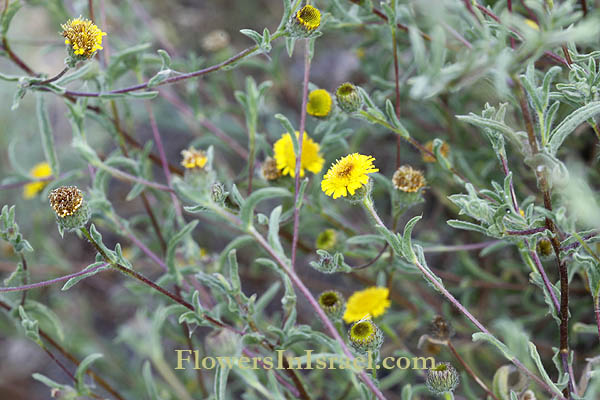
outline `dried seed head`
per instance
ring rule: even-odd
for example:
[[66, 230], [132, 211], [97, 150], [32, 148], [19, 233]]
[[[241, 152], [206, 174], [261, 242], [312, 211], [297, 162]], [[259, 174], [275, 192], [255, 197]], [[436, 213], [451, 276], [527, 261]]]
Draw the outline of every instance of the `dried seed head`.
[[351, 346], [359, 353], [366, 353], [370, 351], [374, 352], [379, 350], [383, 343], [383, 332], [369, 319], [364, 319], [354, 323], [348, 333]]
[[433, 394], [441, 394], [454, 391], [459, 383], [459, 375], [455, 368], [449, 363], [440, 363], [435, 367], [428, 370], [426, 378], [426, 386]]
[[269, 157], [262, 163], [262, 174], [265, 179], [269, 181], [275, 180], [281, 177], [281, 170], [277, 167], [277, 163], [275, 159]]
[[82, 192], [75, 186], [58, 187], [49, 193], [49, 197], [50, 205], [55, 212], [57, 217], [57, 222], [59, 226], [59, 231], [62, 235], [63, 231], [73, 231], [85, 226], [89, 220], [90, 216], [90, 212], [88, 204], [83, 198]]
[[426, 181], [421, 171], [415, 170], [411, 166], [405, 165], [397, 169], [392, 178], [393, 184], [395, 188], [401, 191], [411, 193], [416, 192], [420, 189], [426, 185]]
[[341, 293], [334, 291], [326, 291], [320, 294], [318, 299], [318, 303], [328, 316], [332, 319], [339, 319], [343, 313], [345, 305], [345, 300]]
[[83, 203], [83, 196], [81, 191], [75, 186], [64, 186], [55, 189], [49, 193], [49, 198], [50, 204], [58, 217], [63, 218], [73, 215], [81, 206]]
[[430, 327], [430, 333], [433, 338], [437, 340], [444, 341], [448, 340], [452, 336], [454, 335], [454, 329], [442, 316], [436, 315], [432, 321]]

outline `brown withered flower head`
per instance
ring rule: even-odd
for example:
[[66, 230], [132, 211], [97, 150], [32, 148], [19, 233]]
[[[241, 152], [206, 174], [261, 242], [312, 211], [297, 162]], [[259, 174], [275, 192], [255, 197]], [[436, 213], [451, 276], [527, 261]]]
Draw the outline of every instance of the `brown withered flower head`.
[[83, 193], [75, 186], [64, 186], [55, 189], [50, 192], [49, 197], [50, 204], [58, 217], [63, 218], [73, 215], [81, 206], [83, 202]]
[[443, 341], [447, 340], [455, 334], [454, 329], [451, 324], [448, 323], [445, 318], [437, 314], [433, 319], [430, 325], [430, 333], [433, 338], [439, 340]]
[[416, 192], [420, 189], [426, 185], [426, 181], [421, 171], [415, 170], [411, 166], [405, 165], [397, 169], [392, 178], [393, 184], [395, 188], [401, 191], [406, 192]]
[[275, 180], [281, 177], [281, 171], [277, 167], [277, 163], [275, 159], [269, 157], [263, 162], [262, 167], [262, 174], [265, 179], [269, 181]]

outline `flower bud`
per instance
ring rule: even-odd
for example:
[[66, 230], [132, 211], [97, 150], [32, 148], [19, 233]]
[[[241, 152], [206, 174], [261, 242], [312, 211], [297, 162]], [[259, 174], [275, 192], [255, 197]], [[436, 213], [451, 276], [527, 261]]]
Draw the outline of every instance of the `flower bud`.
[[239, 336], [235, 333], [228, 329], [223, 329], [219, 331], [214, 331], [206, 336], [205, 341], [205, 346], [207, 355], [215, 357], [237, 357], [241, 354], [242, 344]]
[[85, 226], [89, 220], [90, 216], [90, 212], [88, 204], [83, 198], [82, 192], [75, 186], [64, 186], [55, 189], [49, 193], [49, 198], [50, 204], [56, 214], [57, 221], [61, 230], [72, 231]]
[[326, 291], [321, 293], [318, 299], [318, 303], [328, 316], [330, 318], [334, 320], [340, 319], [344, 311], [345, 307], [345, 302], [344, 298], [342, 294], [336, 291]]
[[339, 86], [336, 91], [336, 97], [338, 106], [344, 111], [348, 113], [352, 113], [357, 111], [361, 108], [362, 104], [362, 99], [355, 85], [351, 83], [347, 82]]
[[229, 193], [225, 190], [225, 186], [222, 183], [218, 182], [214, 182], [212, 186], [211, 187], [211, 198], [214, 202], [219, 204], [223, 203], [225, 199]]
[[440, 363], [435, 367], [427, 371], [426, 382], [427, 388], [433, 393], [439, 395], [445, 393], [454, 391], [459, 383], [459, 375], [455, 368], [449, 363]]
[[351, 271], [351, 267], [344, 263], [344, 259], [342, 254], [338, 252], [333, 255], [331, 255], [327, 250], [317, 249], [316, 252], [320, 257], [318, 262], [312, 261], [308, 264], [312, 267], [318, 271], [326, 274], [330, 274], [338, 272], [347, 272]]
[[383, 332], [369, 319], [364, 319], [354, 323], [351, 327], [348, 333], [350, 344], [356, 351], [363, 354], [369, 352], [367, 351], [375, 352], [379, 351], [383, 343]]

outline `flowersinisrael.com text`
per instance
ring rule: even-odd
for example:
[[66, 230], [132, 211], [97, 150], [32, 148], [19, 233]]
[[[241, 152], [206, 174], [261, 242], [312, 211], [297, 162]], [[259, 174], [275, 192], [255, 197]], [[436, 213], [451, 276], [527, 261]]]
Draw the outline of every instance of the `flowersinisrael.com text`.
[[432, 369], [436, 364], [435, 359], [431, 357], [386, 357], [377, 363], [372, 352], [368, 351], [366, 355], [358, 356], [353, 359], [347, 357], [321, 354], [317, 355], [313, 354], [313, 350], [306, 350], [303, 356], [290, 357], [285, 355], [285, 350], [276, 350], [277, 356], [253, 357], [242, 356], [238, 357], [224, 356], [208, 357], [202, 357], [199, 350], [176, 349], [176, 370], [181, 370], [189, 368], [210, 370], [219, 366], [232, 368], [234, 365], [241, 369], [304, 369], [309, 370], [316, 369], [320, 370], [329, 369], [364, 369], [368, 370], [377, 369]]

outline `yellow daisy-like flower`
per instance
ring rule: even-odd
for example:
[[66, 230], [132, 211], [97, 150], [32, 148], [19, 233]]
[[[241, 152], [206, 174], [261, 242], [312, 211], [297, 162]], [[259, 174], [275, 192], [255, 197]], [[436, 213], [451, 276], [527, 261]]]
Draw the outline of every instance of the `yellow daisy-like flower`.
[[297, 12], [295, 17], [297, 22], [302, 26], [308, 31], [314, 30], [320, 26], [321, 15], [318, 9], [310, 5], [306, 5]]
[[343, 318], [346, 323], [349, 323], [360, 320], [366, 317], [375, 317], [383, 315], [392, 302], [388, 299], [389, 293], [389, 289], [384, 287], [371, 287], [364, 290], [355, 292], [348, 300]]
[[322, 191], [335, 199], [341, 196], [354, 195], [355, 191], [368, 183], [369, 178], [367, 174], [379, 171], [373, 164], [374, 157], [353, 153], [338, 160], [332, 165], [323, 178], [321, 185]]
[[332, 106], [332, 99], [330, 93], [323, 89], [318, 89], [313, 91], [308, 95], [307, 112], [311, 115], [317, 117], [326, 117], [331, 112]]
[[106, 33], [102, 31], [88, 19], [83, 19], [81, 17], [66, 21], [68, 22], [61, 25], [63, 30], [62, 35], [65, 39], [65, 44], [70, 45], [74, 54], [86, 58], [91, 58], [97, 50], [102, 50], [102, 37], [106, 35]]
[[[42, 162], [37, 164], [30, 170], [30, 174], [33, 178], [40, 179], [46, 178], [52, 176], [52, 171], [50, 165], [46, 162]], [[25, 199], [29, 199], [35, 197], [48, 183], [44, 181], [38, 181], [29, 183], [24, 186], [24, 192], [23, 194]]]
[[[288, 133], [284, 133], [280, 139], [276, 141], [273, 148], [274, 152], [274, 157], [276, 161], [278, 170], [281, 170], [282, 175], [289, 175], [293, 178], [295, 177], [296, 161], [296, 155], [294, 151], [292, 136]], [[300, 176], [303, 177], [305, 169], [313, 173], [317, 173], [321, 171], [324, 161], [319, 152], [320, 146], [310, 138], [305, 131], [303, 138]], [[299, 132], [295, 131], [296, 137], [299, 138]]]
[[205, 152], [200, 150], [196, 150], [193, 146], [188, 149], [181, 151], [181, 154], [183, 159], [181, 163], [186, 169], [203, 168], [206, 164], [208, 160]]

